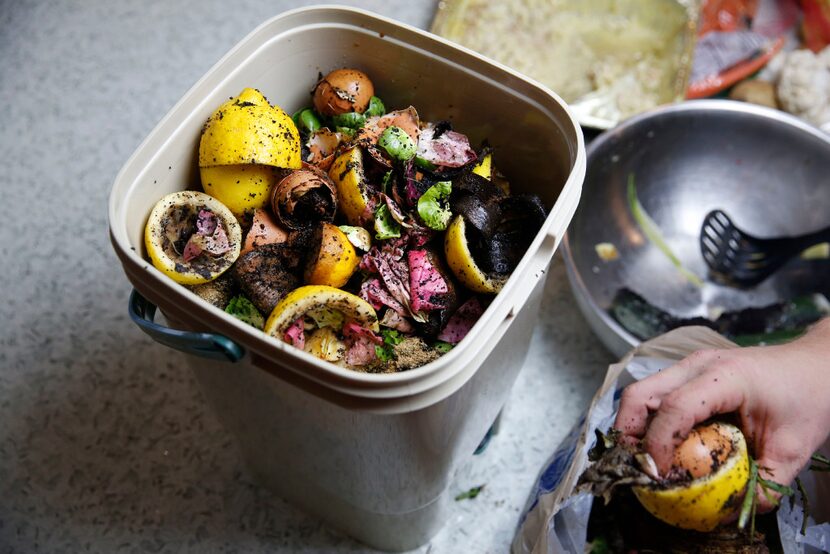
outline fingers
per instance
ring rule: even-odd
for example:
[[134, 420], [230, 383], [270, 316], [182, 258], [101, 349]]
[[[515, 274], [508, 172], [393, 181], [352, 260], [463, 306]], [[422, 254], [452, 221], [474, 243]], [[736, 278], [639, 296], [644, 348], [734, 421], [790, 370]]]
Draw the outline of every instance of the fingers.
[[695, 378], [714, 360], [720, 355], [718, 351], [707, 350], [696, 352], [674, 365], [638, 382], [629, 385], [623, 392], [618, 413], [613, 427], [622, 431], [624, 436], [641, 437], [645, 434], [648, 423], [649, 413], [658, 410], [664, 397], [687, 382]]
[[667, 472], [671, 465], [675, 448], [689, 433], [695, 424], [703, 421], [715, 414], [734, 412], [744, 403], [744, 388], [740, 382], [740, 378], [735, 372], [711, 370], [701, 372], [698, 376], [665, 396], [645, 435], [645, 448], [654, 460], [661, 474]]

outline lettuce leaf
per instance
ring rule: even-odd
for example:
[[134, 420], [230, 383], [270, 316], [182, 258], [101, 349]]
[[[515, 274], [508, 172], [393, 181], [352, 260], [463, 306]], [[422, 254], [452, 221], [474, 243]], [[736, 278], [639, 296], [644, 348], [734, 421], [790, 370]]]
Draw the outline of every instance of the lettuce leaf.
[[374, 224], [376, 233], [375, 239], [382, 240], [392, 238], [397, 238], [401, 236], [401, 228], [399, 224], [393, 217], [388, 206], [384, 203], [378, 207], [375, 213], [375, 220]]
[[260, 330], [264, 327], [265, 321], [262, 315], [251, 302], [245, 297], [240, 295], [232, 298], [224, 311], [229, 314], [246, 323]]
[[449, 200], [452, 187], [450, 181], [442, 181], [437, 183], [425, 191], [423, 195], [418, 199], [417, 208], [418, 214], [427, 227], [432, 229], [441, 231], [446, 229], [449, 223], [452, 214], [449, 205]]

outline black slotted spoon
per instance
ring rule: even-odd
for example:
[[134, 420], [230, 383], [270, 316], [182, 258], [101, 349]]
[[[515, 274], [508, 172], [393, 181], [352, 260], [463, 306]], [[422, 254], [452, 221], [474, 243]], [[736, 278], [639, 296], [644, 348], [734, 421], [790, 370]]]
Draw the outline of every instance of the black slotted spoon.
[[830, 227], [800, 236], [762, 239], [751, 235], [738, 228], [723, 210], [714, 210], [704, 218], [699, 239], [700, 248], [704, 259], [715, 277], [719, 280], [742, 286], [753, 286], [763, 281], [793, 257], [812, 246], [830, 241]]

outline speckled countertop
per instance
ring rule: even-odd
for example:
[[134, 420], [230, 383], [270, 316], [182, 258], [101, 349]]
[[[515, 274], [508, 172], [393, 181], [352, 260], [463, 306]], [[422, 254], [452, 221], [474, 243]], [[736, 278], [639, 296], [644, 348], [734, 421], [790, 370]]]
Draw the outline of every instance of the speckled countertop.
[[[126, 308], [130, 287], [107, 240], [106, 204], [109, 188], [121, 165], [170, 107], [220, 57], [259, 23], [285, 9], [308, 3], [283, 0], [264, 2], [87, 0], [82, 2], [0, 0], [0, 96], [5, 100], [0, 121], [0, 205], [3, 216], [0, 239], [0, 552], [364, 552], [364, 546], [332, 530], [253, 484], [230, 437], [210, 413], [189, 371], [181, 367], [182, 356], [151, 341], [129, 321]], [[588, 402], [611, 358], [585, 325], [569, 292], [561, 259], [557, 258], [550, 273], [540, 320], [527, 361], [504, 412], [501, 429], [483, 455], [473, 458], [454, 485], [459, 492], [483, 483], [487, 486], [476, 499], [456, 502], [448, 526], [418, 552], [507, 552], [519, 514], [539, 468]], [[426, 29], [433, 15], [435, 2], [415, 0], [369, 0], [349, 2]]]

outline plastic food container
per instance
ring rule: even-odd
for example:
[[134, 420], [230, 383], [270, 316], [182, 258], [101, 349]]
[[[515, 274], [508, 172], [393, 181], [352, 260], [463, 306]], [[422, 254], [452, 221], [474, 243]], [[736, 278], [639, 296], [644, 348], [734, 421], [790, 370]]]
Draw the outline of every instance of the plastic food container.
[[695, 45], [700, 0], [478, 0], [444, 0], [439, 3], [432, 26], [432, 32], [471, 48], [537, 79], [563, 96], [582, 125], [602, 129], [612, 128], [625, 119], [663, 104], [681, 101], [685, 96]]
[[[374, 547], [391, 550], [412, 549], [427, 541], [444, 523], [450, 482], [457, 467], [471, 454], [497, 416], [522, 365], [535, 324], [548, 265], [576, 209], [585, 172], [585, 150], [580, 129], [565, 104], [546, 88], [478, 55], [422, 31], [357, 9], [323, 6], [286, 12], [264, 23], [228, 53], [177, 103], [126, 163], [114, 181], [109, 204], [110, 240], [135, 291], [129, 304], [132, 317], [140, 327], [158, 341], [185, 352], [199, 382], [222, 423], [234, 434], [247, 464], [261, 483], [287, 500]], [[509, 281], [465, 339], [449, 353], [425, 366], [399, 374], [363, 374], [329, 364], [266, 335], [204, 302], [156, 270], [143, 256], [143, 228], [153, 204], [165, 194], [199, 185], [197, 157], [200, 129], [216, 107], [248, 86], [255, 87], [290, 113], [307, 104], [318, 73], [345, 66], [359, 67], [372, 77], [378, 94], [391, 109], [414, 105], [425, 120], [449, 119], [476, 144], [486, 137], [495, 148], [497, 165], [510, 179], [514, 193], [538, 193], [551, 213]], [[157, 305], [165, 313], [169, 328], [152, 321]]]

